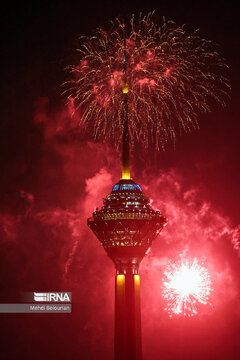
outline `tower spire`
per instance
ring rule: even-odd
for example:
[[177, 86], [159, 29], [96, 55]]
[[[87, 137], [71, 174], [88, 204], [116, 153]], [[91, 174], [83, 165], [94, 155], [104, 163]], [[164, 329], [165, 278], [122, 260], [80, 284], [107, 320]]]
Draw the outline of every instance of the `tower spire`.
[[129, 138], [128, 117], [128, 97], [127, 72], [126, 51], [126, 32], [125, 25], [123, 25], [124, 35], [124, 39], [123, 60], [123, 86], [122, 90], [123, 94], [123, 125], [122, 146], [122, 179], [130, 179], [130, 163], [129, 142]]

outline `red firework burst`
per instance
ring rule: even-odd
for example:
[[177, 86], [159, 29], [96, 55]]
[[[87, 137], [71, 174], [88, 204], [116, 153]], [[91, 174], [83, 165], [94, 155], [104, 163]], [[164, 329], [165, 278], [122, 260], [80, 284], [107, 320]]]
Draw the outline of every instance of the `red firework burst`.
[[71, 80], [64, 84], [67, 88], [66, 92], [76, 111], [80, 109], [80, 125], [94, 133], [95, 138], [99, 137], [103, 139], [109, 138], [119, 143], [123, 130], [124, 94], [127, 93], [130, 142], [137, 140], [142, 142], [147, 146], [150, 138], [155, 143], [157, 148], [164, 146], [168, 139], [175, 140], [176, 133], [183, 130], [188, 131], [199, 126], [197, 122], [199, 113], [210, 111], [212, 100], [224, 105], [229, 93], [229, 83], [224, 74], [227, 67], [225, 62], [216, 51], [211, 41], [205, 40], [198, 36], [197, 32], [188, 33], [183, 26], [178, 26], [173, 22], [163, 20], [161, 25], [154, 21], [154, 13], [137, 17], [132, 15], [126, 25], [118, 19], [111, 21], [111, 30], [97, 29], [95, 35], [89, 38], [82, 38], [82, 46], [77, 50], [80, 56], [75, 64], [67, 67], [71, 74]]

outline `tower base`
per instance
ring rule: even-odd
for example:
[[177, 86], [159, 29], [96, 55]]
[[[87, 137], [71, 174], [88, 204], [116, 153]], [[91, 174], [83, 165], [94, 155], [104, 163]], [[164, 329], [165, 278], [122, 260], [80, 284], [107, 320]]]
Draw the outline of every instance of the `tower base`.
[[115, 360], [142, 360], [141, 324], [140, 299], [140, 276], [132, 273], [122, 274], [116, 275], [115, 282]]

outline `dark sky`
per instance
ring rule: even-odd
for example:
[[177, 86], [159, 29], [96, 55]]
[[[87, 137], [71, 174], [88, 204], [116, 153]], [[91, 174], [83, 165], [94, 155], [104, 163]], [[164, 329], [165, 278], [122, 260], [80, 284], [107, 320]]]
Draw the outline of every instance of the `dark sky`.
[[[85, 2], [83, 1], [34, 1], [15, 4], [6, 2], [1, 9], [1, 70], [0, 177], [0, 302], [16, 302], [21, 291], [73, 291], [73, 315], [1, 315], [0, 359], [67, 359], [111, 359], [113, 342], [114, 267], [86, 225], [85, 220], [117, 181], [120, 168], [117, 151], [110, 146], [90, 143], [76, 136], [59, 136], [56, 129], [65, 124], [67, 116], [60, 87], [66, 76], [64, 68], [72, 58], [79, 34], [89, 35], [98, 26], [105, 26], [113, 17], [154, 10], [179, 24], [186, 23], [190, 30], [200, 28], [200, 34], [219, 44], [219, 52], [227, 59], [232, 90], [231, 99], [225, 109], [217, 109], [199, 119], [200, 130], [178, 137], [175, 149], [169, 146], [164, 153], [151, 150], [132, 154], [133, 173], [148, 195], [154, 198], [158, 207], [174, 218], [163, 238], [165, 245], [157, 244], [142, 269], [143, 344], [145, 359], [238, 359], [240, 355], [238, 340], [240, 335], [239, 240], [236, 228], [239, 224], [240, 182], [239, 141], [240, 125], [238, 113], [240, 89], [238, 12], [234, 2], [224, 1], [192, 2], [182, 1], [120, 1]], [[150, 290], [156, 287], [166, 257], [187, 249], [208, 259], [215, 282], [214, 311], [204, 313], [192, 322], [177, 320], [170, 322], [161, 309], [160, 293]]]

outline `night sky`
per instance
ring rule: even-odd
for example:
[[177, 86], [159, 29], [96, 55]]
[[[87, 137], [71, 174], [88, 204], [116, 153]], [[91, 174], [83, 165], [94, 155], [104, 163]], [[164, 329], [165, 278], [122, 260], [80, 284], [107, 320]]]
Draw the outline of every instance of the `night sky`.
[[[196, 2], [178, 1], [159, 1], [133, 2], [122, 0], [118, 2], [45, 1], [20, 4], [5, 3], [1, 13], [1, 95], [0, 148], [0, 302], [18, 303], [22, 291], [72, 291], [73, 314], [0, 314], [0, 359], [113, 359], [114, 299], [114, 267], [97, 240], [86, 225], [86, 220], [119, 179], [121, 172], [119, 151], [108, 144], [95, 142], [78, 131], [68, 131], [71, 120], [61, 86], [67, 76], [64, 68], [73, 60], [79, 34], [90, 35], [97, 26], [107, 26], [108, 21], [116, 17], [153, 10], [180, 25], [185, 23], [190, 31], [199, 28], [202, 36], [217, 43], [219, 52], [227, 60], [232, 91], [226, 109], [214, 108], [212, 112], [199, 117], [200, 130], [177, 137], [176, 147], [169, 145], [164, 152], [151, 149], [132, 152], [131, 158], [133, 179], [142, 186], [144, 193], [153, 200], [152, 205], [169, 218], [169, 223], [141, 265], [141, 284], [143, 351], [145, 360], [172, 359], [223, 359], [234, 360], [240, 358], [240, 230], [239, 226], [240, 180], [239, 143], [240, 125], [238, 111], [240, 90], [239, 49], [239, 21], [237, 9], [233, 2], [221, 1]], [[199, 309], [199, 314], [194, 319], [168, 318], [161, 295], [161, 280], [168, 258], [176, 258], [180, 252], [203, 259], [213, 281], [212, 306]]]

